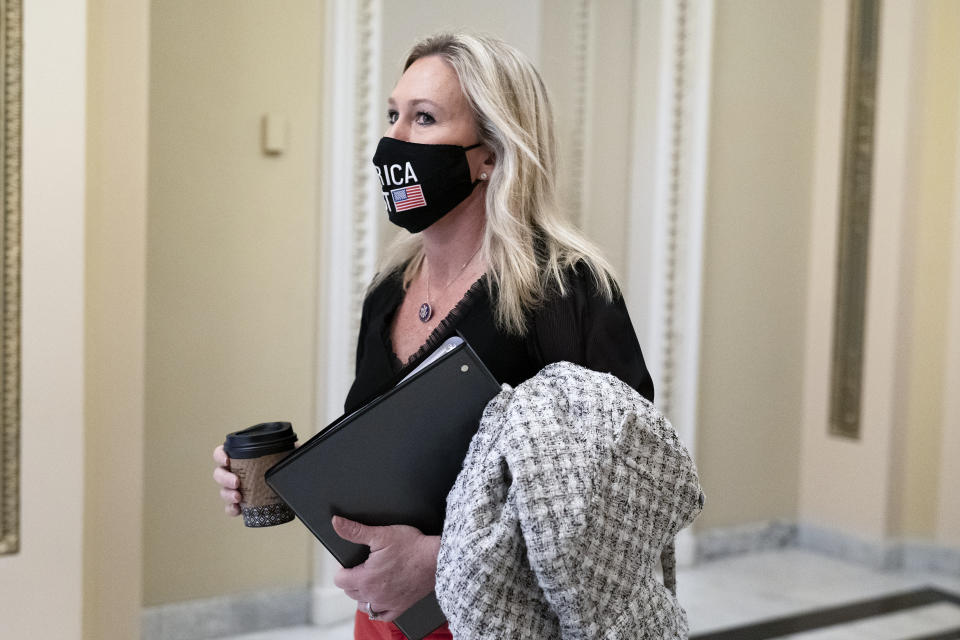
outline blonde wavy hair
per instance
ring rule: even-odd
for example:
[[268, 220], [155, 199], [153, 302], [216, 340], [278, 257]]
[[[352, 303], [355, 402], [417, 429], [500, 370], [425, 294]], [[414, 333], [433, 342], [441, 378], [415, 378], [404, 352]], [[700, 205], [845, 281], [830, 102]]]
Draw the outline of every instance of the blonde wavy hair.
[[[414, 45], [405, 62], [404, 71], [422, 57], [439, 56], [455, 70], [464, 94], [473, 111], [481, 141], [493, 151], [496, 159], [485, 196], [486, 221], [481, 253], [488, 267], [487, 286], [497, 292], [494, 315], [498, 326], [512, 334], [526, 333], [528, 312], [536, 307], [554, 286], [562, 296], [567, 291], [563, 272], [574, 264], [587, 267], [599, 292], [609, 301], [618, 290], [611, 267], [596, 248], [562, 215], [557, 195], [557, 155], [553, 116], [545, 85], [531, 62], [514, 47], [490, 36], [445, 33], [427, 37]], [[389, 246], [371, 288], [403, 266], [405, 289], [424, 263], [421, 236], [402, 231]]]

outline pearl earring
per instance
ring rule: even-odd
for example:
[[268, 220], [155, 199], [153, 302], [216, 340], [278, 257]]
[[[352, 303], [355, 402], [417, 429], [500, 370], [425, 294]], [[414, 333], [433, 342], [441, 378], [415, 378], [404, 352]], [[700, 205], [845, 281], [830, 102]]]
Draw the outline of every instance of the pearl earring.
[[480, 175], [480, 180], [487, 180], [487, 178], [488, 176], [486, 172], [482, 172]]

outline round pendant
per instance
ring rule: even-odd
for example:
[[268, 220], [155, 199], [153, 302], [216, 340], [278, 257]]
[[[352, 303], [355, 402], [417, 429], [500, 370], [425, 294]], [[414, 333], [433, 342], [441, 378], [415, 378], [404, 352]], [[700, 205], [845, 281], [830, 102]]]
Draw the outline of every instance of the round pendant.
[[419, 318], [421, 322], [426, 323], [432, 318], [433, 312], [432, 308], [428, 302], [424, 302], [419, 309]]

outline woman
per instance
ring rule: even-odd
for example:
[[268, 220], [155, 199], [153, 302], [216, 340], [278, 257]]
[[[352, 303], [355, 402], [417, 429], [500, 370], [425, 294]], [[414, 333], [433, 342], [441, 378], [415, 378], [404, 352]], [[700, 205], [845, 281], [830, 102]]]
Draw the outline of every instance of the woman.
[[[434, 36], [415, 44], [388, 102], [388, 128], [374, 156], [389, 219], [404, 229], [391, 248], [365, 299], [358, 341], [355, 378], [344, 406], [349, 412], [386, 389], [448, 337], [459, 330], [501, 383], [520, 384], [551, 362], [568, 361], [618, 376], [652, 401], [652, 383], [621, 296], [606, 261], [561, 215], [558, 203], [555, 138], [551, 110], [543, 82], [529, 61], [512, 47], [492, 38], [459, 34]], [[370, 546], [372, 552], [364, 565], [339, 571], [334, 582], [358, 603], [355, 638], [403, 637], [389, 622], [433, 589], [440, 539], [406, 526], [372, 527], [335, 517], [333, 526], [343, 538]], [[229, 514], [238, 514], [237, 478], [225, 469], [229, 461], [218, 446], [216, 478]], [[443, 627], [429, 638], [450, 638]]]

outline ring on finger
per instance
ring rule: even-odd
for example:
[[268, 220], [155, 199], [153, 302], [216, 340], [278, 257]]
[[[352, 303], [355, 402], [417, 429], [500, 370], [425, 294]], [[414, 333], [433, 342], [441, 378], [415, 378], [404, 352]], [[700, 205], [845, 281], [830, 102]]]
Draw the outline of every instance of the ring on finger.
[[378, 620], [382, 612], [375, 611], [372, 607], [372, 603], [368, 602], [365, 605], [365, 610], [370, 620]]

